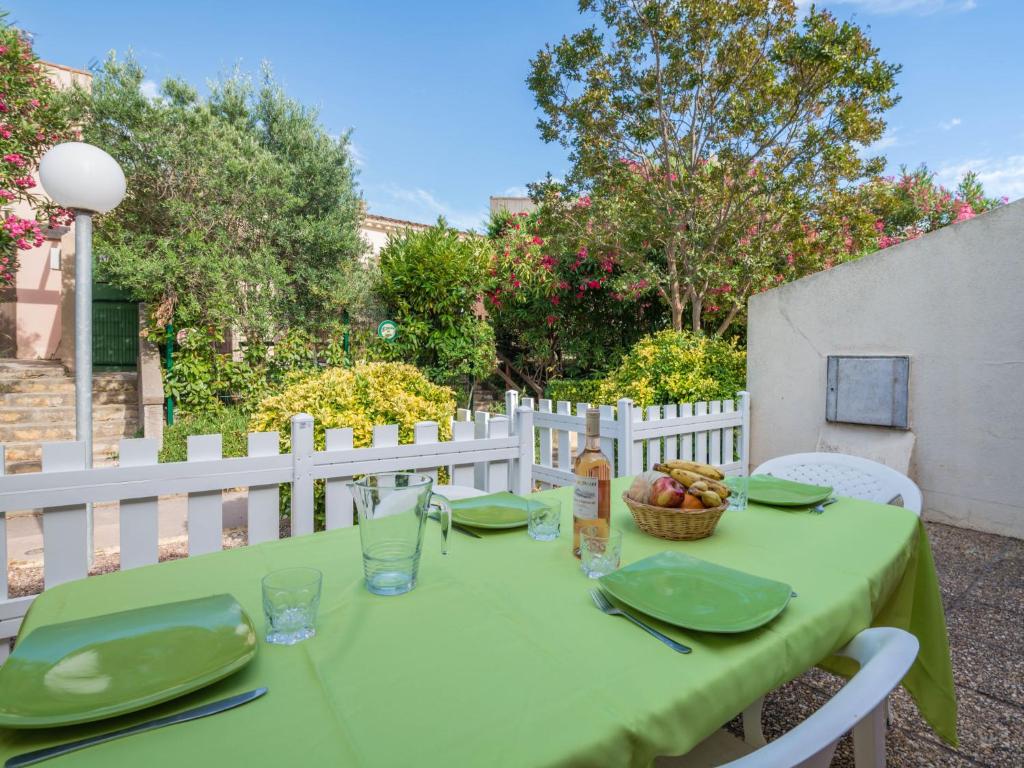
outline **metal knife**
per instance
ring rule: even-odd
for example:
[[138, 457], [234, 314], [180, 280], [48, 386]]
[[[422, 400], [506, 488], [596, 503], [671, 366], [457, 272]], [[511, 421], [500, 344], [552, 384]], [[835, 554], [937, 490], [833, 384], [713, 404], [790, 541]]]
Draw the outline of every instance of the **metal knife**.
[[29, 752], [9, 758], [5, 763], [5, 768], [22, 768], [45, 760], [109, 741], [175, 724], [205, 717], [243, 705], [264, 695], [268, 689], [263, 687], [169, 716], [143, 722], [129, 727], [103, 734], [81, 739], [56, 746]]

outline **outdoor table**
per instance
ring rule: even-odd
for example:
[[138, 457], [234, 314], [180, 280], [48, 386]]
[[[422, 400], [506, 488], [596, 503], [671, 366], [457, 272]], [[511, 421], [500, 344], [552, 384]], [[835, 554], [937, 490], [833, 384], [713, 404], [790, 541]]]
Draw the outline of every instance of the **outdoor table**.
[[596, 585], [581, 573], [571, 553], [571, 488], [545, 492], [563, 501], [562, 536], [553, 542], [533, 542], [523, 529], [487, 532], [478, 540], [453, 532], [451, 554], [441, 556], [439, 525], [429, 522], [417, 587], [405, 596], [373, 596], [363, 587], [358, 529], [342, 529], [206, 555], [71, 582], [43, 592], [30, 609], [21, 636], [41, 625], [218, 593], [232, 593], [262, 629], [260, 577], [275, 569], [305, 564], [324, 571], [317, 637], [290, 647], [261, 644], [256, 659], [241, 672], [186, 697], [132, 715], [88, 725], [45, 731], [0, 730], [0, 758], [117, 728], [263, 686], [270, 688], [265, 697], [232, 711], [101, 745], [55, 761], [55, 765], [270, 766], [648, 766], [656, 755], [685, 753], [758, 697], [809, 669], [869, 625], [899, 626], [913, 632], [921, 641], [921, 655], [904, 682], [939, 735], [955, 740], [955, 700], [940, 597], [925, 529], [910, 510], [843, 498], [818, 515], [761, 507], [725, 514], [712, 538], [691, 542], [668, 542], [640, 533], [620, 498], [629, 478], [612, 482], [612, 525], [624, 530], [623, 565], [669, 548], [792, 585], [799, 596], [767, 627], [736, 635], [689, 632], [652, 620], [655, 626], [693, 648], [691, 655], [679, 655], [623, 619], [606, 616], [595, 608], [588, 593]]

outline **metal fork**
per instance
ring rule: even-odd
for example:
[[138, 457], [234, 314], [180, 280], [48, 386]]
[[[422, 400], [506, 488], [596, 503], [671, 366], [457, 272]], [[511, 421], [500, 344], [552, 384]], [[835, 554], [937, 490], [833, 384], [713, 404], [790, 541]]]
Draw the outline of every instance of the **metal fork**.
[[623, 616], [633, 623], [678, 652], [685, 654], [690, 653], [692, 649], [674, 640], [636, 618], [629, 613], [614, 606], [600, 590], [595, 589], [590, 593], [594, 603], [601, 611], [608, 615]]

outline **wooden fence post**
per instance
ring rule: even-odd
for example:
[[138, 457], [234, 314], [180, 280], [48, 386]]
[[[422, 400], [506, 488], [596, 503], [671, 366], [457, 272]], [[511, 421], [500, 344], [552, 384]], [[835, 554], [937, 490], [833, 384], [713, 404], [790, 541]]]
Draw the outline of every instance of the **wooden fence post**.
[[[120, 501], [119, 509], [120, 569], [125, 570], [144, 565], [153, 564], [159, 562], [158, 496]], [[119, 466], [126, 467], [157, 465], [158, 461], [158, 439], [122, 439], [119, 444]]]
[[[341, 478], [339, 479], [326, 479], [325, 484], [326, 529], [331, 530], [342, 527], [350, 527], [354, 524], [353, 496], [347, 482], [352, 478]], [[326, 451], [352, 450], [354, 442], [354, 432], [352, 428], [326, 429], [325, 437]]]
[[617, 423], [618, 427], [616, 436], [618, 440], [617, 453], [617, 469], [615, 476], [629, 476], [637, 473], [633, 463], [633, 431], [634, 411], [632, 399], [624, 398], [617, 401]]
[[313, 418], [310, 414], [300, 413], [293, 416], [291, 420], [291, 445], [293, 473], [291, 503], [291, 536], [298, 536], [314, 533], [314, 504], [312, 471], [313, 465]]
[[[190, 556], [218, 551], [222, 549], [223, 524], [223, 490], [188, 493], [188, 552]], [[196, 435], [187, 437], [187, 462], [216, 461], [222, 459], [222, 434]]]
[[505, 393], [505, 414], [510, 422], [510, 435], [514, 433], [515, 425], [514, 421], [516, 412], [519, 405], [519, 393], [515, 390], [507, 390]]
[[533, 409], [522, 405], [517, 409], [515, 433], [518, 438], [518, 458], [514, 464], [514, 470], [515, 474], [512, 485], [513, 492], [519, 494], [526, 494], [532, 492], [532, 468], [535, 460], [533, 426]]
[[[85, 504], [48, 508], [44, 510], [42, 523], [44, 547], [44, 588], [48, 589], [61, 583], [85, 577], [88, 571], [90, 556], [87, 545], [88, 537], [88, 519]], [[42, 471], [47, 473], [85, 469], [85, 444], [79, 441], [71, 442], [44, 443], [42, 447]]]
[[[248, 491], [247, 508], [248, 543], [251, 544], [278, 539], [280, 535], [280, 490], [278, 485], [251, 486]], [[249, 433], [247, 437], [247, 452], [249, 457], [275, 456], [280, 454], [280, 441], [278, 431], [264, 433]]]
[[747, 390], [739, 392], [740, 404], [740, 409], [742, 416], [742, 423], [740, 437], [740, 461], [742, 476], [748, 476], [750, 469], [749, 463], [750, 459], [749, 455], [750, 435], [750, 394]]

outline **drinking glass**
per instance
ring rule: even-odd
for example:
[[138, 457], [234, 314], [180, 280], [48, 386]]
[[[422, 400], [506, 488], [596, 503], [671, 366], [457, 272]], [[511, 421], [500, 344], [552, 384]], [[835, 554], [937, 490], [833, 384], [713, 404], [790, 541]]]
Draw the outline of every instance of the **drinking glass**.
[[322, 573], [316, 569], [305, 567], [295, 567], [272, 572], [262, 579], [263, 606], [266, 622], [266, 642], [273, 644], [292, 645], [298, 642], [316, 636], [316, 617], [322, 589]]
[[542, 541], [550, 541], [558, 538], [560, 533], [561, 507], [561, 500], [556, 499], [544, 500], [532, 500], [527, 500], [528, 528], [528, 535], [535, 540]]
[[749, 477], [745, 476], [733, 476], [729, 480], [730, 495], [728, 499], [729, 504], [727, 508], [728, 511], [746, 511], [748, 502], [748, 493]]
[[580, 529], [580, 543], [581, 569], [590, 579], [595, 579], [613, 572], [619, 567], [621, 555], [622, 539], [621, 531], [601, 526], [588, 526]]

